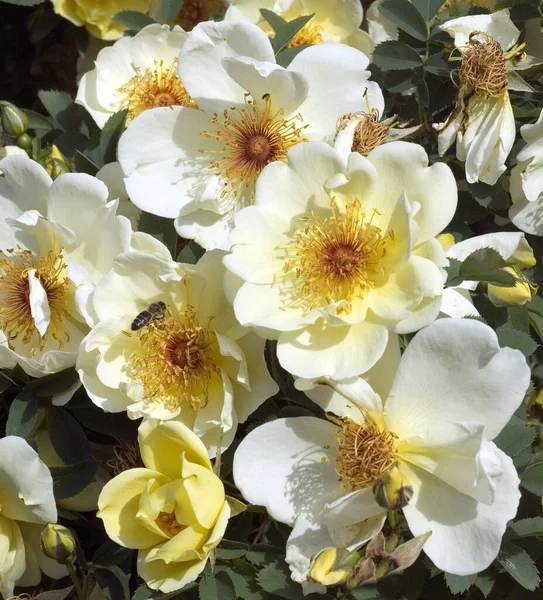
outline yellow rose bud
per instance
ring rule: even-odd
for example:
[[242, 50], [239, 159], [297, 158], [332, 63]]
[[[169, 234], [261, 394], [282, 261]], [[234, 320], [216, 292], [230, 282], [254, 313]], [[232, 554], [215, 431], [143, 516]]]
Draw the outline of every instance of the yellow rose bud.
[[441, 244], [442, 248], [446, 250], [450, 247], [455, 244], [455, 239], [453, 235], [449, 233], [442, 233], [444, 234], [439, 234], [436, 238], [439, 243]]
[[533, 250], [527, 241], [524, 236], [521, 239], [517, 248], [513, 254], [509, 259], [509, 262], [513, 262], [520, 269], [524, 268], [536, 266], [536, 260], [534, 255]]
[[85, 26], [91, 35], [104, 40], [116, 40], [122, 37], [125, 27], [112, 19], [119, 12], [129, 10], [149, 14], [156, 4], [156, 0], [100, 0], [56, 0], [52, 0], [55, 12], [78, 26]]
[[329, 548], [319, 553], [314, 560], [308, 576], [315, 582], [328, 586], [339, 585], [345, 582], [351, 574], [353, 568], [361, 558], [359, 552], [350, 552], [345, 549]]
[[211, 553], [223, 537], [231, 512], [222, 482], [214, 472], [206, 448], [198, 437], [180, 421], [171, 420], [166, 422], [150, 419], [141, 424], [139, 430], [139, 445], [144, 468], [134, 468], [123, 471], [104, 486], [98, 501], [98, 517], [102, 519], [108, 536], [117, 543], [125, 547], [139, 550], [138, 561], [138, 573], [150, 588], [168, 593], [176, 590], [195, 580], [205, 567]]
[[44, 166], [46, 170], [53, 179], [55, 179], [60, 175], [71, 171], [68, 160], [60, 151], [57, 146], [53, 144], [49, 156], [45, 159]]
[[70, 529], [58, 524], [49, 524], [42, 530], [41, 537], [41, 546], [45, 555], [61, 564], [67, 564], [72, 562], [75, 556], [76, 542], [74, 535]]
[[494, 305], [499, 307], [516, 306], [521, 306], [531, 299], [537, 291], [538, 287], [531, 283], [526, 276], [519, 272], [513, 267], [508, 267], [504, 269], [517, 278], [517, 283], [512, 287], [507, 287], [488, 284], [488, 296], [490, 300]]

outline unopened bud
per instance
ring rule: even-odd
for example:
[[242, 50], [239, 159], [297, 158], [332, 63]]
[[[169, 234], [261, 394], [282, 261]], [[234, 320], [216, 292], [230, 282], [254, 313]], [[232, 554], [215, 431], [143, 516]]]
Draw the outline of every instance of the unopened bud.
[[32, 140], [28, 134], [24, 133], [17, 137], [17, 143], [18, 147], [25, 150], [29, 150], [31, 148], [32, 144]]
[[9, 102], [1, 102], [0, 105], [1, 123], [4, 130], [8, 135], [18, 137], [25, 133], [28, 128], [28, 118], [24, 112]]
[[61, 153], [57, 146], [53, 144], [49, 155], [45, 161], [44, 166], [46, 170], [53, 179], [55, 179], [62, 174], [71, 172], [71, 170], [68, 159]]
[[49, 524], [42, 530], [41, 537], [41, 548], [45, 555], [50, 558], [61, 564], [67, 564], [72, 562], [75, 556], [76, 546], [76, 541], [74, 535], [70, 529], [58, 524]]
[[394, 466], [388, 471], [382, 474], [373, 484], [373, 491], [377, 504], [387, 510], [398, 510], [406, 506], [413, 496], [413, 490], [411, 486], [407, 484], [404, 477], [398, 468]]
[[455, 244], [455, 239], [453, 235], [449, 233], [441, 233], [443, 234], [439, 234], [436, 238], [442, 247], [445, 250]]
[[507, 307], [522, 306], [536, 294], [538, 287], [531, 283], [528, 278], [513, 267], [506, 267], [504, 270], [512, 274], [517, 280], [514, 286], [510, 287], [488, 284], [488, 296], [490, 300], [495, 306], [502, 307]]
[[536, 265], [536, 259], [533, 250], [527, 241], [524, 236], [522, 236], [516, 249], [512, 256], [508, 259], [510, 263], [512, 263], [519, 268], [532, 267]]
[[346, 549], [328, 548], [317, 555], [310, 570], [309, 577], [314, 581], [322, 584], [326, 586], [339, 585], [345, 582], [349, 577], [354, 566], [360, 559], [360, 554], [357, 552], [350, 552]]

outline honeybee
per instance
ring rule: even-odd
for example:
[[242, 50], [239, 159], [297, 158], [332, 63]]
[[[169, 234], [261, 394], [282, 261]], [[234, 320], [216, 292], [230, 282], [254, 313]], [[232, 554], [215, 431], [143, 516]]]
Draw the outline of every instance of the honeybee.
[[148, 325], [151, 321], [164, 318], [166, 310], [166, 304], [162, 301], [151, 303], [147, 308], [147, 309], [139, 313], [134, 319], [131, 325], [131, 330], [136, 331]]

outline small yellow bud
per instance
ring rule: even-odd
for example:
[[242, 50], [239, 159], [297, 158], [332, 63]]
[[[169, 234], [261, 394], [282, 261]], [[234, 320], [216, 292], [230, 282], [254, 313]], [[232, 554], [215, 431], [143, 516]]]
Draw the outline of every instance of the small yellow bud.
[[537, 261], [534, 255], [533, 250], [527, 241], [524, 236], [521, 239], [517, 248], [513, 254], [509, 259], [509, 262], [513, 262], [519, 269], [535, 266]]
[[377, 504], [387, 510], [393, 510], [400, 509], [408, 504], [413, 495], [413, 491], [403, 475], [397, 467], [393, 466], [390, 470], [382, 474], [373, 484], [373, 491]]
[[49, 156], [45, 160], [44, 166], [46, 170], [53, 179], [55, 179], [60, 175], [71, 171], [68, 159], [62, 154], [56, 145], [52, 145]]
[[61, 564], [66, 564], [70, 563], [74, 560], [76, 547], [76, 541], [74, 535], [71, 530], [61, 525], [50, 523], [43, 528], [41, 535], [41, 548], [45, 555], [50, 558]]
[[518, 280], [514, 287], [507, 287], [488, 284], [488, 296], [490, 300], [494, 305], [499, 307], [516, 306], [522, 306], [534, 296], [537, 291], [538, 287], [531, 283], [526, 276], [519, 272], [513, 267], [506, 267], [505, 270], [513, 275]]
[[318, 554], [314, 561], [310, 571], [309, 576], [315, 582], [320, 583], [326, 586], [339, 585], [345, 582], [351, 574], [353, 568], [361, 558], [359, 552], [350, 552], [345, 549], [329, 548]]
[[446, 250], [450, 247], [455, 244], [455, 239], [453, 235], [449, 233], [445, 233], [441, 234], [436, 237], [437, 241], [441, 244], [442, 248]]

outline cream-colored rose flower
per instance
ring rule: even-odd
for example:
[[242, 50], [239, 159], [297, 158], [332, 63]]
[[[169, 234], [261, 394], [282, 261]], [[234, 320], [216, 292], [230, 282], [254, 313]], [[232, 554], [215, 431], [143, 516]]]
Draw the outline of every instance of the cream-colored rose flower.
[[231, 235], [232, 251], [224, 260], [227, 268], [244, 281], [234, 298], [234, 309], [240, 324], [265, 327], [269, 335], [278, 338], [277, 353], [282, 366], [295, 375], [308, 378], [326, 376], [340, 379], [357, 375], [371, 368], [383, 352], [390, 332], [406, 333], [415, 331], [433, 321], [439, 313], [444, 280], [445, 252], [435, 237], [445, 228], [454, 214], [457, 201], [456, 185], [453, 174], [446, 165], [437, 163], [429, 167], [427, 155], [421, 146], [404, 142], [391, 142], [378, 147], [365, 157], [353, 152], [346, 158], [325, 143], [310, 142], [296, 146], [289, 151], [287, 164], [276, 162], [265, 168], [257, 183], [255, 205], [238, 212], [235, 229]]
[[78, 26], [85, 26], [91, 35], [104, 40], [116, 40], [122, 37], [125, 27], [112, 19], [116, 14], [123, 11], [135, 11], [143, 13], [152, 12], [157, 0], [51, 0], [56, 13]]
[[125, 547], [138, 550], [138, 573], [149, 587], [166, 593], [174, 591], [195, 580], [204, 568], [211, 552], [223, 537], [230, 515], [230, 509], [221, 480], [215, 475], [206, 449], [196, 435], [182, 423], [171, 421], [163, 423], [150, 419], [143, 422], [139, 429], [139, 443], [144, 467], [126, 470], [107, 483], [100, 496], [98, 517], [102, 519], [108, 536], [115, 542]]
[[53, 482], [48, 467], [39, 459], [38, 455], [24, 439], [14, 436], [8, 436], [0, 440], [0, 596], [6, 599], [13, 595], [14, 586], [34, 586], [39, 584], [42, 570], [47, 576], [57, 579], [64, 577], [67, 573], [65, 567], [46, 557], [40, 549], [40, 532], [44, 525], [57, 520], [57, 512], [53, 490]]
[[0, 170], [5, 174], [0, 180], [0, 368], [13, 368], [17, 363], [30, 375], [36, 377], [74, 366], [79, 345], [93, 320], [90, 302], [95, 283], [111, 269], [114, 257], [129, 245], [131, 231], [128, 219], [116, 216], [117, 201], [107, 202], [108, 192], [103, 182], [84, 174], [65, 174], [53, 181], [41, 166], [27, 157], [11, 156], [0, 161]]
[[314, 15], [308, 23], [298, 31], [288, 45], [290, 47], [336, 42], [355, 47], [367, 54], [371, 54], [374, 44], [368, 34], [360, 29], [363, 16], [363, 9], [359, 0], [336, 0], [332, 2], [328, 0], [230, 0], [230, 6], [226, 12], [225, 19], [232, 20], [247, 19], [257, 24], [268, 33], [273, 35], [273, 31], [260, 13], [260, 9], [267, 9], [273, 11], [288, 22], [302, 16]]
[[144, 28], [133, 37], [125, 37], [117, 41], [113, 46], [104, 48], [100, 51], [94, 64], [94, 69], [85, 74], [81, 79], [75, 103], [83, 105], [95, 120], [99, 127], [103, 127], [107, 120], [115, 113], [124, 109], [128, 110], [127, 123], [146, 110], [157, 107], [186, 106], [196, 107], [181, 83], [178, 74], [178, 56], [188, 35], [177, 25], [171, 31], [168, 25], [151, 24]]
[[445, 122], [433, 125], [439, 132], [438, 144], [440, 156], [444, 154], [456, 139], [456, 151], [458, 159], [465, 162], [466, 179], [470, 184], [479, 181], [493, 185], [506, 170], [505, 163], [515, 140], [515, 121], [507, 87], [512, 87], [511, 72], [515, 67], [513, 59], [523, 51], [516, 46], [520, 33], [510, 18], [508, 9], [491, 14], [462, 17], [447, 22], [439, 27], [454, 37], [454, 44], [461, 57], [461, 65], [459, 71], [460, 85], [456, 105]]
[[233, 439], [238, 422], [243, 422], [262, 402], [276, 393], [278, 388], [268, 373], [264, 357], [264, 340], [239, 325], [223, 290], [224, 268], [222, 264], [223, 252], [215, 251], [205, 254], [196, 265], [180, 265], [172, 261], [166, 248], [146, 234], [136, 233], [134, 237], [136, 249], [119, 256], [112, 271], [98, 284], [94, 297], [94, 305], [99, 321], [82, 343], [77, 365], [83, 383], [93, 402], [109, 412], [127, 411], [130, 418], [149, 417], [164, 419], [178, 418], [195, 431], [209, 448], [227, 447]]

